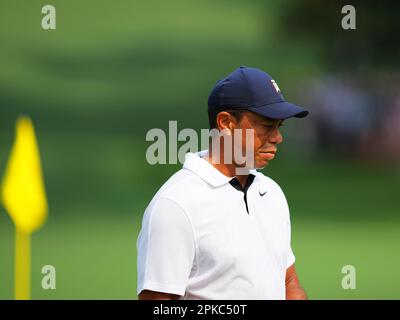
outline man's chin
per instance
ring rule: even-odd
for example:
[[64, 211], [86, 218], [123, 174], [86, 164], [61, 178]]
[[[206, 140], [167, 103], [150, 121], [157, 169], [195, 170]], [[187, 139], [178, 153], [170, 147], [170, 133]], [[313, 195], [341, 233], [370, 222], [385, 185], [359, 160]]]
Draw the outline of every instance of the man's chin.
[[239, 168], [241, 169], [239, 170], [260, 170], [265, 168], [269, 164], [270, 160], [266, 160], [262, 159], [264, 160], [260, 160], [253, 162], [253, 164], [246, 163], [246, 165], [239, 165], [235, 163], [236, 167]]
[[269, 162], [270, 161], [263, 161], [259, 163], [256, 163], [255, 165], [255, 169], [260, 170], [261, 170], [268, 166]]

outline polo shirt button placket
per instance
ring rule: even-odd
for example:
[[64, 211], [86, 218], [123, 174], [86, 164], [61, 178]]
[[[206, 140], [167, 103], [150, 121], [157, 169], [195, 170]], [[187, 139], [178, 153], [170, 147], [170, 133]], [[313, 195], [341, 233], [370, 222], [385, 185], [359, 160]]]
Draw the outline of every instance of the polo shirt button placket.
[[245, 208], [247, 214], [250, 215], [249, 207], [248, 194], [250, 188], [254, 180], [255, 176], [253, 175], [249, 175], [248, 177], [244, 189], [241, 185], [237, 177], [235, 177], [228, 182], [236, 189], [236, 190], [241, 192], [243, 196], [243, 200]]

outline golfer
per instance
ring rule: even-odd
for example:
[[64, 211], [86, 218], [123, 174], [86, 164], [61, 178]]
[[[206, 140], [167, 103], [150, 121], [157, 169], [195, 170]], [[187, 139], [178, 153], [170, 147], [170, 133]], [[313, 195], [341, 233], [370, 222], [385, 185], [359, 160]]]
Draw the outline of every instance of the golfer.
[[[208, 111], [210, 127], [221, 134], [217, 139], [218, 144], [211, 143], [208, 150], [187, 154], [182, 169], [173, 175], [159, 190], [146, 209], [137, 243], [138, 255], [138, 299], [215, 299], [228, 300], [261, 299], [307, 299], [306, 294], [299, 282], [295, 267], [295, 257], [291, 248], [291, 231], [289, 209], [285, 196], [278, 184], [257, 170], [265, 167], [276, 155], [278, 146], [283, 139], [279, 128], [285, 119], [293, 117], [301, 118], [307, 115], [308, 111], [285, 101], [276, 82], [266, 73], [258, 69], [242, 66], [223, 79], [217, 82], [208, 99]], [[237, 149], [246, 154], [244, 162], [234, 156]]]

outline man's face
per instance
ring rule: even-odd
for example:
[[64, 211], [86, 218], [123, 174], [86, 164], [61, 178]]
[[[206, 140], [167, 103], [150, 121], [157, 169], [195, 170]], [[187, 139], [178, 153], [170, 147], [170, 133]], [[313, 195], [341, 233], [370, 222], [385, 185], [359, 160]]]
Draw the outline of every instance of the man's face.
[[[254, 143], [253, 147], [254, 155], [254, 167], [258, 169], [265, 167], [274, 157], [277, 151], [277, 145], [283, 141], [283, 138], [278, 128], [283, 124], [283, 120], [275, 120], [266, 118], [251, 112], [245, 111], [241, 119], [234, 124], [235, 129], [242, 129], [241, 141], [243, 155], [246, 151], [251, 153], [251, 150], [246, 150], [246, 129], [254, 129]], [[235, 141], [233, 141], [234, 145]]]

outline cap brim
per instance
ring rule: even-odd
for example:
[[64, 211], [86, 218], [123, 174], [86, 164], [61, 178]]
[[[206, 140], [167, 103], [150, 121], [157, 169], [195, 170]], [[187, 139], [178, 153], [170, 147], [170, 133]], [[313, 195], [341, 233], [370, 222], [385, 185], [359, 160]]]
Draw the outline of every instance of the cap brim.
[[247, 109], [264, 117], [272, 119], [285, 119], [293, 117], [301, 118], [305, 117], [310, 113], [306, 109], [287, 102], [280, 102], [266, 105], [258, 107], [251, 107]]

